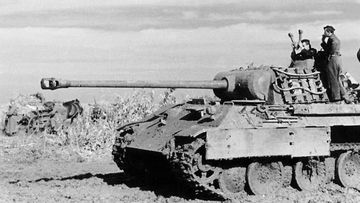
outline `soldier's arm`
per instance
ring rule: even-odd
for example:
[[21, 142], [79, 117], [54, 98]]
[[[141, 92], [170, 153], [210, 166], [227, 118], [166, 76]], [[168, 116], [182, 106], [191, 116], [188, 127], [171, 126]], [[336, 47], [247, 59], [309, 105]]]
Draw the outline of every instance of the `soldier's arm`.
[[329, 43], [330, 47], [329, 45], [330, 50], [329, 51], [330, 55], [335, 54], [337, 53], [335, 52], [338, 52], [340, 48], [340, 41], [338, 39], [330, 40], [329, 38], [330, 44]]
[[320, 45], [323, 49], [325, 49], [326, 45], [323, 41]]
[[327, 37], [323, 35], [322, 37], [322, 41], [321, 39], [322, 43], [320, 45], [325, 51], [327, 47], [327, 44], [325, 40], [326, 38]]
[[296, 56], [294, 49], [291, 53], [291, 59], [294, 60], [295, 60], [295, 56]]

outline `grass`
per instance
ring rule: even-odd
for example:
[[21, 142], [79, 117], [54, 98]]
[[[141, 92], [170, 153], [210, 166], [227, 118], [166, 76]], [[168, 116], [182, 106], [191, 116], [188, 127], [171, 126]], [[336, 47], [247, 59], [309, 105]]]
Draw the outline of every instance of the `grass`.
[[[36, 134], [30, 134], [20, 133], [12, 138], [1, 134], [0, 145], [0, 154], [5, 159], [9, 161], [14, 160], [17, 162], [33, 162], [43, 158], [55, 159], [74, 160], [81, 162], [86, 160], [100, 158], [104, 156], [111, 156], [111, 150], [118, 127], [126, 123], [139, 120], [155, 111], [163, 106], [177, 102], [171, 90], [167, 90], [158, 95], [152, 92], [142, 90], [134, 92], [131, 96], [125, 97], [118, 97], [110, 102], [106, 101], [96, 104], [102, 111], [102, 118], [95, 121], [91, 119], [91, 112], [95, 104], [81, 104], [84, 109], [83, 113], [76, 118], [73, 123], [65, 122], [65, 124], [58, 129], [56, 134], [52, 134], [44, 132]], [[20, 102], [15, 99], [15, 101], [11, 101], [11, 105], [17, 104], [22, 107], [27, 105], [27, 101], [35, 102], [27, 96], [22, 96], [17, 98]], [[1, 128], [3, 128], [5, 115], [8, 108], [3, 106], [0, 112], [1, 120]]]

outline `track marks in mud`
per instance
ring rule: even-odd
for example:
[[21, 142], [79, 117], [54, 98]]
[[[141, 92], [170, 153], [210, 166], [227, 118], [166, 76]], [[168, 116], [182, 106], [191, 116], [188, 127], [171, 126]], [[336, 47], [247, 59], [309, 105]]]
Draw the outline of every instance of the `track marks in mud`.
[[167, 184], [151, 184], [133, 178], [128, 176], [119, 170], [111, 160], [109, 163], [98, 162], [74, 164], [72, 163], [61, 163], [61, 167], [55, 167], [53, 163], [39, 164], [41, 163], [26, 166], [9, 164], [4, 173], [0, 173], [0, 181], [0, 190], [6, 191], [0, 195], [0, 199], [4, 199], [10, 201], [34, 201], [38, 202], [57, 201], [70, 201], [80, 202], [84, 201], [109, 202], [157, 202], [161, 200], [175, 202], [193, 201], [185, 198], [186, 194], [180, 194], [181, 188], [178, 188], [171, 183]]
[[[57, 181], [76, 180], [81, 180], [93, 178], [97, 178], [101, 179], [106, 183], [109, 185], [114, 186], [114, 185], [123, 184], [127, 182], [126, 179], [128, 179], [124, 173], [117, 173], [101, 174], [83, 173], [85, 174], [81, 174], [67, 177], [59, 178], [40, 178], [35, 180], [27, 181], [29, 183], [46, 182], [53, 181]], [[17, 180], [13, 181], [9, 181], [9, 184], [16, 184], [20, 182], [22, 180]]]
[[[36, 163], [22, 165], [20, 164], [7, 163], [0, 165], [0, 200], [7, 202], [52, 202], [56, 201], [63, 202], [152, 202], [212, 202], [214, 201], [196, 199], [187, 196], [182, 187], [176, 189], [176, 185], [171, 183], [160, 185], [149, 183], [134, 179], [121, 172], [111, 160], [106, 161], [97, 161], [78, 163], [69, 162], [43, 161]], [[235, 199], [234, 202], [295, 202], [299, 203], [318, 202], [360, 202], [360, 192], [352, 189], [345, 189], [335, 184], [331, 183], [322, 188], [318, 191], [310, 192], [300, 192], [292, 188], [288, 188], [282, 189], [275, 194], [264, 196], [246, 196], [239, 199]]]
[[38, 183], [51, 185], [53, 181], [54, 182], [84, 181], [95, 180], [100, 180], [104, 183], [109, 186], [115, 186], [120, 187], [125, 186], [128, 188], [138, 188], [144, 191], [152, 191], [156, 193], [154, 194], [160, 195], [166, 197], [170, 197], [175, 195], [180, 196], [184, 196], [187, 194], [179, 194], [179, 191], [176, 190], [176, 183], [168, 183], [164, 184], [160, 183], [155, 183], [143, 182], [134, 178], [128, 176], [122, 172], [118, 173], [98, 174], [86, 173], [65, 177], [56, 177], [58, 178], [50, 177], [45, 177], [33, 180], [24, 181], [22, 180], [12, 180], [8, 182], [9, 184], [20, 185], [29, 185]]

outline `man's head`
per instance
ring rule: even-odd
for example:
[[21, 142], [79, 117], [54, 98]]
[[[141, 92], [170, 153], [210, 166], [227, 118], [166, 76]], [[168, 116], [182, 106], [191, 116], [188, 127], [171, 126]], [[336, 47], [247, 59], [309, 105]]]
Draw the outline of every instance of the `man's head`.
[[328, 37], [332, 35], [334, 33], [335, 29], [333, 26], [328, 25], [324, 27], [324, 36]]
[[306, 50], [310, 50], [311, 49], [311, 45], [309, 40], [308, 39], [304, 39], [302, 40], [301, 41], [302, 47]]

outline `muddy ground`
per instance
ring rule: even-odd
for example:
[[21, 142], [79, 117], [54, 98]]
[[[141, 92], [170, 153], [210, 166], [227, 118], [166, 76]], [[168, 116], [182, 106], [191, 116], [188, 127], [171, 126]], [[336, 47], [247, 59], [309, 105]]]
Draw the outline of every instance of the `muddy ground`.
[[[1, 135], [0, 136], [0, 202], [217, 202], [212, 200], [197, 199], [184, 193], [182, 188], [174, 184], [157, 185], [146, 183], [141, 180], [137, 180], [130, 177], [125, 174], [112, 162], [110, 154], [93, 158], [87, 158], [70, 156], [68, 160], [61, 156], [49, 154], [40, 156], [33, 158], [37, 153], [24, 153], [18, 149], [14, 149], [12, 144], [14, 139], [19, 138], [11, 138]], [[242, 196], [232, 200], [232, 202], [331, 202], [360, 202], [360, 192], [353, 189], [346, 189], [342, 188], [336, 184], [332, 183], [324, 186], [320, 191], [308, 192], [300, 192], [291, 188], [285, 188], [275, 194], [264, 196], [252, 196], [250, 195]]]

